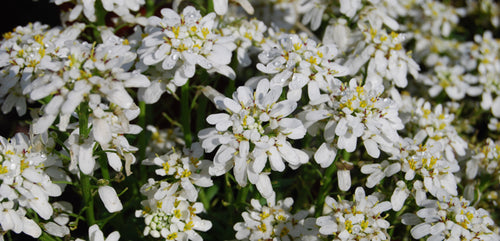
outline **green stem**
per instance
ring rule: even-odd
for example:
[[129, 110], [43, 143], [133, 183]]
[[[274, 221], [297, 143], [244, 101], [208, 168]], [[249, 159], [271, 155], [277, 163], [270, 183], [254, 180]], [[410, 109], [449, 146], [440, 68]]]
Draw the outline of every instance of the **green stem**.
[[[80, 172], [80, 181], [84, 202], [86, 209], [85, 211], [87, 220], [89, 226], [95, 224], [94, 206], [91, 187], [90, 182], [90, 177], [82, 172]], [[90, 132], [90, 128], [88, 126], [89, 108], [87, 102], [82, 102], [79, 107], [78, 113], [79, 119], [79, 130], [80, 134], [79, 138], [80, 144], [84, 143], [88, 136]]]
[[146, 0], [146, 17], [152, 16], [154, 14], [155, 8], [155, 0]]
[[336, 162], [338, 161], [341, 156], [343, 156], [343, 149], [342, 151], [338, 151], [338, 152], [333, 163], [326, 169], [320, 183], [320, 188], [318, 196], [316, 201], [315, 208], [315, 217], [319, 217], [322, 213], [325, 200], [326, 197], [331, 189], [332, 185], [332, 181], [337, 170]]
[[143, 160], [145, 157], [147, 142], [147, 134], [146, 136], [147, 131], [145, 131], [147, 123], [146, 124], [147, 108], [146, 104], [143, 100], [139, 102], [140, 113], [138, 117], [138, 124], [142, 129], [142, 130], [138, 137], [138, 147], [139, 149], [137, 153], [138, 153], [139, 160]]
[[44, 241], [60, 241], [61, 239], [57, 237], [53, 237], [44, 232], [42, 232], [42, 234], [39, 238], [39, 240]]
[[[138, 147], [139, 149], [137, 155], [139, 160], [141, 161], [145, 159], [146, 157], [146, 150], [148, 143], [149, 136], [147, 130], [146, 132], [146, 127], [148, 123], [147, 116], [148, 118], [150, 112], [148, 107], [144, 101], [140, 101], [139, 104], [140, 109], [140, 113], [138, 119], [138, 124], [142, 129], [141, 133], [139, 134], [138, 141]], [[145, 183], [147, 179], [147, 169], [145, 165], [139, 165], [139, 177], [140, 183]], [[135, 185], [139, 188], [140, 188], [140, 185]]]
[[99, 156], [98, 160], [103, 178], [109, 181], [110, 180], [110, 176], [109, 172], [108, 167], [107, 157], [104, 152], [101, 152], [101, 153]]
[[229, 204], [233, 203], [233, 192], [230, 177], [230, 173], [226, 173], [225, 176], [225, 201]]
[[189, 84], [189, 80], [186, 84], [181, 87], [181, 121], [186, 147], [190, 147], [192, 142], [191, 123], [191, 112], [189, 94], [190, 87]]
[[82, 102], [79, 107], [78, 113], [79, 119], [79, 140], [80, 144], [84, 143], [86, 139], [87, 139], [90, 132], [90, 128], [88, 126], [89, 109], [88, 104], [87, 102]]
[[238, 191], [236, 199], [236, 204], [238, 205], [242, 205], [247, 203], [247, 198], [250, 188], [250, 186], [252, 185], [248, 184], [247, 185], [239, 190]]
[[86, 208], [85, 212], [86, 216], [87, 224], [90, 226], [96, 223], [96, 221], [94, 211], [94, 205], [91, 186], [90, 181], [90, 177], [84, 173], [80, 172], [80, 179], [83, 197]]
[[208, 211], [210, 207], [210, 204], [205, 192], [205, 189], [200, 189], [199, 194], [198, 192], [198, 197], [199, 199], [202, 203], [204, 207], [205, 211]]
[[205, 96], [201, 96], [203, 97], [199, 98], [197, 111], [196, 120], [196, 131], [199, 131], [205, 127], [206, 123], [207, 109], [207, 100], [208, 100]]
[[207, 13], [214, 12], [214, 9], [213, 0], [208, 0], [207, 3], [208, 3], [207, 6]]

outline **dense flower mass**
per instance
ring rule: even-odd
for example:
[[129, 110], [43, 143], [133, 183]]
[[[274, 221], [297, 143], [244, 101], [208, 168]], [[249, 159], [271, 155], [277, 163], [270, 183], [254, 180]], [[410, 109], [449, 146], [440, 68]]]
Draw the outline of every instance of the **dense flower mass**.
[[251, 200], [252, 209], [242, 213], [244, 222], [235, 223], [234, 228], [236, 231], [236, 238], [239, 240], [250, 240], [250, 241], [271, 239], [274, 240], [318, 240], [317, 234], [317, 228], [314, 224], [315, 218], [309, 217], [308, 211], [302, 210], [294, 214], [290, 213], [293, 203], [293, 199], [289, 197], [276, 203], [268, 203], [268, 206], [261, 205], [258, 200], [254, 199]]
[[65, 185], [58, 185], [53, 182], [57, 180], [64, 180], [66, 176], [61, 168], [61, 160], [50, 152], [51, 141], [41, 136], [31, 139], [22, 133], [18, 133], [11, 139], [6, 139], [0, 136], [0, 204], [2, 207], [2, 218], [0, 218], [0, 224], [3, 231], [7, 231], [12, 230], [17, 233], [23, 232], [36, 238], [40, 236], [42, 231], [38, 224], [29, 216], [26, 215], [28, 210], [33, 210], [41, 219], [48, 220], [54, 215], [54, 210], [48, 197], [57, 197], [61, 195]]
[[141, 60], [139, 68], [145, 71], [149, 65], [152, 68], [160, 68], [168, 74], [165, 77], [144, 91], [142, 97], [146, 102], [151, 103], [156, 102], [160, 96], [166, 89], [167, 80], [172, 82], [175, 86], [181, 86], [194, 76], [197, 65], [205, 69], [209, 72], [217, 72], [231, 78], [235, 78], [235, 73], [228, 65], [231, 60], [231, 52], [235, 47], [232, 38], [222, 36], [216, 32], [217, 28], [215, 21], [215, 12], [202, 17], [199, 11], [192, 7], [186, 7], [180, 15], [171, 9], [161, 9], [162, 18], [156, 17], [152, 17], [148, 19], [147, 36], [142, 40], [142, 44], [138, 51]]
[[233, 168], [234, 175], [238, 183], [244, 187], [247, 183], [247, 178], [252, 184], [256, 184], [262, 195], [269, 199], [273, 191], [266, 174], [262, 173], [268, 162], [271, 170], [282, 172], [285, 168], [285, 162], [295, 169], [308, 161], [308, 155], [301, 150], [294, 148], [287, 139], [301, 139], [305, 134], [305, 128], [299, 119], [287, 117], [295, 110], [297, 103], [292, 100], [279, 100], [282, 90], [281, 86], [272, 84], [266, 79], [261, 79], [255, 90], [245, 86], [239, 87], [232, 98], [215, 98], [214, 100], [218, 108], [226, 110], [229, 114], [223, 113], [208, 115], [207, 120], [209, 124], [215, 125], [215, 128], [210, 128], [200, 131], [199, 136], [202, 142], [202, 146], [207, 152], [211, 152], [220, 145], [209, 171], [211, 175], [221, 175]]
[[[462, 198], [454, 197], [446, 201], [440, 202], [432, 202], [430, 199], [416, 214], [419, 218], [423, 218], [424, 222], [418, 224], [411, 229], [411, 233], [414, 238], [419, 239], [431, 234], [426, 240], [458, 240], [462, 239], [469, 240], [498, 240], [500, 237], [488, 227], [494, 224], [488, 212], [483, 209], [477, 209], [471, 206], [469, 202]], [[416, 217], [406, 216], [406, 219], [413, 219]]]
[[327, 206], [327, 215], [317, 218], [316, 224], [320, 227], [319, 232], [324, 235], [328, 236], [333, 235], [333, 240], [389, 240], [391, 236], [387, 233], [390, 223], [384, 219], [381, 213], [391, 209], [391, 203], [387, 201], [379, 202], [377, 196], [373, 195], [366, 196], [365, 191], [360, 187], [356, 188], [353, 202], [345, 200], [336, 200], [330, 197], [326, 198], [325, 202]]
[[1, 35], [0, 49], [0, 241], [17, 241], [29, 236], [42, 241], [193, 240], [317, 241], [322, 240], [357, 241], [380, 240], [500, 240], [500, 3], [492, 0], [399, 0], [51, 0], [41, 4], [50, 4], [60, 12], [60, 22], [50, 26], [40, 22], [27, 23]]
[[270, 80], [271, 83], [289, 87], [286, 98], [297, 101], [302, 97], [302, 88], [307, 85], [309, 89], [309, 98], [312, 99], [320, 87], [325, 89], [328, 81], [332, 80], [338, 76], [344, 76], [349, 72], [347, 68], [335, 62], [334, 59], [337, 55], [338, 50], [334, 44], [321, 46], [312, 39], [308, 38], [306, 34], [299, 35], [295, 34], [289, 35], [283, 34], [277, 36], [261, 45], [263, 50], [258, 56], [261, 63], [256, 64], [257, 69], [264, 73], [270, 74], [273, 76]]

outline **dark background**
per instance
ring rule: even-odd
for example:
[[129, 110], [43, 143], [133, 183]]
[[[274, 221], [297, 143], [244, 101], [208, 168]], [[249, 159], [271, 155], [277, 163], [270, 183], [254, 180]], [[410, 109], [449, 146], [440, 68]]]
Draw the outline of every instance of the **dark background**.
[[0, 16], [0, 27], [1, 27], [0, 31], [2, 34], [6, 32], [12, 31], [16, 26], [22, 26], [26, 25], [30, 22], [34, 22], [38, 21], [42, 23], [47, 24], [51, 26], [55, 26], [60, 25], [58, 5], [57, 7], [54, 3], [50, 3], [49, 0], [40, 0], [36, 1], [28, 0], [3, 0], [0, 6], [2, 13]]

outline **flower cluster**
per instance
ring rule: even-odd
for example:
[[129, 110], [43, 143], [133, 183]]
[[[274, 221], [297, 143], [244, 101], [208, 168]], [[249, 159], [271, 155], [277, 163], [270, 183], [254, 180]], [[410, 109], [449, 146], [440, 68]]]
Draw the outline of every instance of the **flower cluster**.
[[156, 181], [151, 177], [146, 184], [141, 187], [141, 193], [145, 195], [147, 199], [142, 201], [144, 209], [136, 211], [136, 217], [143, 217], [146, 225], [144, 232], [145, 236], [150, 235], [155, 238], [163, 237], [167, 240], [202, 240], [197, 231], [206, 231], [211, 228], [211, 222], [200, 218], [196, 215], [204, 211], [202, 203], [196, 202], [198, 195], [198, 191], [195, 186], [200, 187], [208, 187], [213, 185], [207, 170], [207, 160], [199, 160], [203, 152], [199, 144], [194, 143], [190, 149], [180, 153], [173, 151], [162, 156], [158, 156], [152, 160], [146, 159], [144, 164], [152, 164], [161, 168], [155, 171], [157, 175], [165, 178], [164, 180]]
[[416, 217], [412, 215], [405, 215], [403, 218], [407, 223], [418, 222], [418, 217], [424, 219], [424, 222], [418, 224], [411, 229], [411, 233], [414, 238], [419, 239], [431, 234], [426, 240], [491, 240], [491, 241], [500, 239], [500, 237], [488, 227], [494, 224], [488, 212], [483, 209], [477, 209], [471, 206], [470, 203], [462, 198], [455, 197], [445, 201], [439, 202], [430, 200], [424, 204], [422, 209], [417, 212]]
[[308, 86], [308, 93], [311, 100], [320, 88], [325, 89], [328, 82], [334, 79], [338, 76], [344, 76], [349, 72], [347, 68], [335, 62], [338, 50], [334, 44], [322, 46], [305, 34], [298, 35], [296, 34], [282, 34], [275, 36], [273, 40], [266, 41], [262, 46], [263, 51], [258, 56], [260, 63], [257, 64], [257, 69], [264, 73], [273, 75], [269, 82], [283, 86], [288, 86], [287, 98], [296, 101], [300, 100], [302, 93], [302, 87]]
[[333, 236], [333, 240], [390, 240], [387, 230], [391, 224], [380, 214], [391, 209], [391, 203], [387, 201], [379, 202], [379, 198], [374, 194], [366, 196], [364, 189], [358, 186], [355, 191], [353, 202], [345, 200], [336, 200], [330, 197], [326, 198], [325, 202], [327, 206], [326, 215], [317, 218], [316, 223], [320, 228], [319, 232], [324, 235], [329, 236]]
[[161, 10], [162, 18], [153, 16], [148, 19], [148, 24], [145, 32], [147, 35], [142, 41], [142, 46], [136, 51], [140, 56], [141, 63], [138, 67], [141, 71], [147, 71], [148, 67], [155, 68], [159, 68], [163, 72], [157, 81], [153, 81], [152, 85], [141, 93], [141, 98], [148, 103], [155, 103], [165, 91], [170, 81], [173, 85], [169, 91], [174, 92], [176, 87], [184, 85], [188, 80], [194, 76], [197, 65], [205, 69], [210, 73], [215, 72], [222, 74], [231, 78], [235, 78], [235, 73], [228, 65], [231, 60], [231, 52], [235, 47], [232, 38], [221, 36], [217, 31], [217, 27], [214, 19], [216, 13], [212, 13], [202, 17], [199, 11], [192, 7], [187, 7], [179, 14], [171, 9], [166, 8]]
[[251, 200], [252, 209], [242, 213], [244, 222], [235, 223], [234, 228], [236, 232], [236, 238], [239, 240], [248, 240], [252, 241], [269, 239], [274, 240], [319, 240], [317, 236], [317, 229], [315, 225], [315, 218], [309, 217], [308, 211], [302, 210], [294, 214], [291, 213], [291, 209], [293, 204], [293, 199], [289, 197], [276, 203], [268, 203], [268, 206], [262, 206], [258, 200], [254, 199]]
[[380, 150], [386, 150], [395, 142], [399, 139], [398, 130], [403, 129], [403, 124], [398, 115], [398, 111], [396, 103], [389, 98], [383, 98], [380, 96], [382, 90], [368, 83], [364, 85], [360, 85], [356, 79], [350, 79], [349, 86], [339, 81], [329, 83], [330, 94], [322, 96], [311, 102], [312, 108], [303, 113], [304, 117], [308, 126], [312, 125], [317, 121], [326, 119], [326, 123], [323, 134], [325, 141], [318, 149], [314, 157], [317, 162], [323, 167], [330, 166], [334, 160], [336, 155], [337, 149], [344, 149], [349, 152], [353, 152], [356, 148], [358, 138], [363, 139], [363, 143], [367, 152], [371, 157], [378, 158], [380, 154]]
[[123, 238], [131, 240], [314, 240], [499, 240], [500, 186], [499, 172], [500, 104], [500, 4], [491, 0], [470, 1], [404, 0], [270, 0], [175, 0], [163, 2], [151, 0], [50, 0], [60, 11], [60, 26], [53, 27], [37, 22], [15, 28], [0, 39], [0, 133], [12, 139], [0, 138], [0, 240], [20, 240], [26, 235], [45, 241], [82, 240], [102, 241]]
[[61, 195], [65, 185], [58, 185], [53, 182], [57, 180], [64, 180], [68, 178], [60, 168], [62, 163], [60, 159], [51, 153], [49, 149], [51, 141], [41, 136], [30, 139], [25, 134], [19, 133], [12, 138], [8, 140], [0, 136], [0, 204], [2, 211], [2, 218], [0, 218], [0, 224], [3, 231], [13, 230], [16, 234], [22, 232], [36, 238], [40, 236], [42, 231], [36, 222], [27, 215], [27, 210], [33, 210], [37, 215], [45, 220], [49, 220], [54, 215], [54, 209], [49, 199], [51, 197], [57, 197]]
[[308, 156], [304, 151], [294, 148], [287, 139], [301, 139], [305, 134], [306, 130], [299, 119], [287, 117], [295, 110], [297, 103], [292, 100], [286, 100], [278, 101], [281, 95], [282, 87], [271, 83], [266, 79], [261, 79], [255, 89], [244, 86], [238, 88], [232, 99], [226, 97], [214, 98], [217, 108], [225, 110], [230, 114], [222, 113], [209, 115], [206, 121], [216, 127], [202, 130], [199, 134], [203, 148], [208, 152], [212, 152], [216, 148], [220, 146], [209, 169], [210, 174], [219, 176], [224, 174], [232, 168], [236, 179], [239, 185], [245, 186], [248, 178], [251, 184], [256, 184], [259, 191], [265, 198], [272, 198], [273, 192], [268, 176], [261, 172], [265, 169], [268, 159], [271, 170], [282, 172], [285, 168], [285, 162], [295, 169], [301, 165], [308, 162]]
[[[54, 71], [61, 66], [55, 60], [67, 54], [67, 49], [62, 49], [66, 41], [74, 41], [83, 29], [84, 24], [76, 24], [66, 29], [56, 28], [49, 29], [49, 26], [37, 22], [23, 27], [19, 26], [12, 32], [5, 33], [0, 44], [0, 77], [2, 81], [0, 83], [0, 99], [2, 103], [2, 112], [5, 114], [10, 112], [14, 106], [19, 115], [25, 115], [27, 108], [26, 103], [27, 99], [26, 95], [32, 91], [28, 87], [34, 80], [44, 75], [45, 70]], [[49, 88], [39, 90], [36, 92], [46, 92], [45, 96], [56, 90], [56, 86], [62, 83], [54, 81]], [[35, 98], [39, 99], [44, 97], [37, 98], [35, 91]]]

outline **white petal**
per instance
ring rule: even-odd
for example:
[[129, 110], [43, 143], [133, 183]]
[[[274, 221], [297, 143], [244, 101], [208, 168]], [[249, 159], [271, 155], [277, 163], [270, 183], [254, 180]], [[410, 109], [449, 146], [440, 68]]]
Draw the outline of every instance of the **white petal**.
[[368, 154], [372, 157], [374, 158], [378, 158], [380, 154], [380, 151], [377, 144], [374, 140], [370, 139], [366, 139], [368, 140], [364, 140], [364, 145]]
[[116, 153], [112, 152], [106, 152], [106, 154], [108, 161], [109, 164], [115, 171], [120, 172], [122, 168], [122, 162], [120, 158]]
[[496, 97], [491, 106], [492, 114], [496, 117], [500, 117], [500, 97]]
[[105, 241], [118, 241], [120, 237], [120, 235], [118, 231], [113, 231], [115, 232], [110, 233], [106, 239]]
[[106, 145], [112, 140], [112, 136], [111, 129], [106, 120], [104, 119], [99, 118], [95, 118], [93, 122], [94, 125], [92, 131], [95, 140], [100, 143], [102, 147]]
[[417, 225], [410, 230], [412, 231], [410, 231], [413, 238], [418, 239], [419, 239], [429, 234], [431, 226], [431, 225], [426, 223], [422, 223], [418, 225]]
[[23, 232], [35, 238], [39, 238], [42, 232], [42, 231], [40, 228], [34, 221], [30, 219], [24, 218], [23, 221]]
[[323, 143], [318, 149], [314, 155], [314, 158], [319, 165], [323, 168], [326, 168], [330, 166], [333, 162], [336, 156], [337, 151], [336, 148], [327, 143]]
[[351, 185], [351, 180], [350, 171], [348, 170], [339, 170], [337, 171], [338, 181], [338, 185], [340, 190], [345, 191], [349, 190]]
[[273, 147], [268, 150], [269, 152], [269, 159], [271, 166], [272, 170], [278, 171], [279, 172], [283, 172], [285, 168], [285, 165], [280, 154], [276, 148], [274, 147]]
[[85, 143], [80, 146], [79, 147], [78, 160], [78, 164], [80, 169], [83, 173], [88, 175], [92, 173], [94, 169], [95, 164], [95, 160], [92, 154], [93, 154], [93, 143]]
[[214, 10], [218, 15], [223, 15], [227, 12], [228, 8], [228, 0], [213, 0]]
[[91, 226], [88, 231], [89, 235], [89, 240], [94, 241], [102, 241], [104, 240], [104, 236], [102, 232], [99, 228], [97, 224], [95, 224]]
[[112, 213], [120, 211], [124, 208], [123, 207], [114, 188], [110, 186], [100, 186], [98, 190], [99, 195], [106, 208], [108, 212]]
[[31, 208], [36, 211], [39, 216], [46, 220], [47, 220], [51, 217], [53, 213], [53, 209], [51, 205], [49, 204], [47, 200], [43, 200], [42, 198], [34, 198], [29, 201]]
[[259, 179], [256, 185], [257, 188], [259, 192], [266, 199], [272, 196], [274, 192], [272, 188], [271, 182], [269, 177], [267, 176], [269, 175], [262, 174], [260, 176], [259, 174]]
[[59, 225], [53, 222], [50, 222], [44, 225], [44, 227], [45, 231], [50, 234], [59, 237], [64, 237], [64, 236], [69, 234], [70, 232], [69, 228], [68, 227]]

